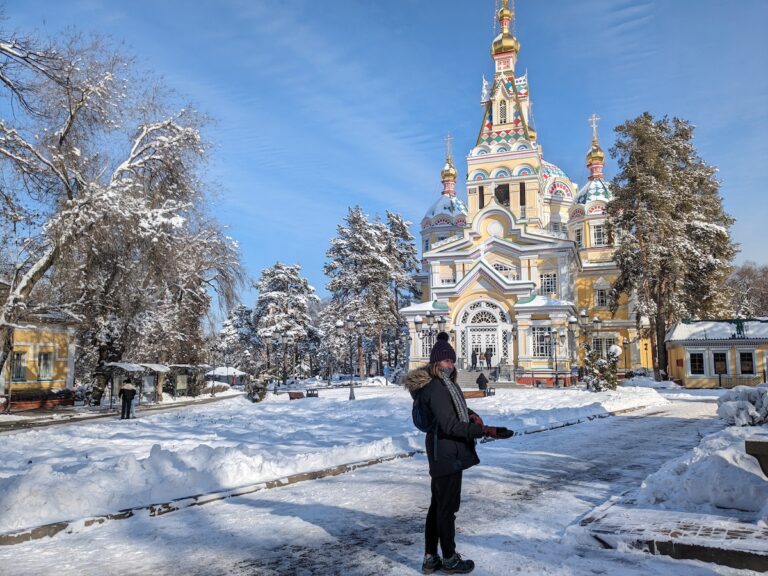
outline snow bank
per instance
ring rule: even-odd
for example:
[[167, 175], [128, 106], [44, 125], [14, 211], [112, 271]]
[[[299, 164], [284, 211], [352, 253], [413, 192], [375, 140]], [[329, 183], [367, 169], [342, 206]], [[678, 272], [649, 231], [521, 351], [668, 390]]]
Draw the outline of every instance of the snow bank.
[[729, 428], [703, 438], [700, 445], [684, 456], [668, 462], [657, 472], [646, 478], [637, 495], [638, 503], [668, 510], [703, 513], [723, 513], [723, 509], [749, 512], [754, 513], [752, 520], [764, 523], [768, 520], [768, 481], [755, 458], [745, 453], [744, 439], [768, 439], [768, 427], [756, 428]]
[[[401, 386], [383, 385], [356, 389], [357, 400], [349, 402], [347, 388], [320, 389], [319, 397], [290, 402], [287, 394], [269, 394], [263, 402], [254, 404], [243, 398], [213, 404], [186, 406], [176, 410], [145, 415], [135, 420], [99, 420], [68, 427], [44, 428], [4, 435], [4, 457], [0, 462], [0, 532], [9, 532], [51, 522], [70, 520], [167, 501], [186, 496], [254, 484], [292, 475], [422, 449], [425, 437], [412, 426], [411, 415], [412, 398]], [[572, 389], [498, 390], [496, 396], [469, 400], [469, 405], [489, 423], [527, 432], [616, 410], [667, 403], [654, 389], [630, 388], [598, 393]]]
[[648, 388], [677, 389], [682, 388], [681, 386], [672, 381], [665, 380], [661, 381], [655, 381], [653, 377], [643, 376], [635, 376], [635, 377], [622, 381], [620, 386], [629, 387], [643, 387]]
[[756, 387], [748, 386], [738, 386], [729, 391], [718, 400], [718, 416], [726, 421], [729, 425], [746, 426], [758, 425], [768, 422], [768, 385], [760, 385]]

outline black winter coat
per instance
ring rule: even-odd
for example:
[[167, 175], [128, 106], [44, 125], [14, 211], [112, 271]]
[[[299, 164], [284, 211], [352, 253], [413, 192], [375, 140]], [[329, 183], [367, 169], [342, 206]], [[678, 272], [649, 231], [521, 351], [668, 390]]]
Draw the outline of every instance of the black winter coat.
[[475, 439], [483, 436], [482, 426], [471, 422], [465, 423], [460, 421], [448, 390], [441, 380], [433, 377], [424, 369], [416, 369], [407, 374], [402, 382], [414, 398], [416, 394], [424, 394], [425, 403], [431, 410], [435, 417], [438, 427], [436, 447], [433, 433], [426, 433], [426, 449], [429, 465], [430, 476], [435, 477], [444, 476], [467, 469], [481, 462], [475, 450]]

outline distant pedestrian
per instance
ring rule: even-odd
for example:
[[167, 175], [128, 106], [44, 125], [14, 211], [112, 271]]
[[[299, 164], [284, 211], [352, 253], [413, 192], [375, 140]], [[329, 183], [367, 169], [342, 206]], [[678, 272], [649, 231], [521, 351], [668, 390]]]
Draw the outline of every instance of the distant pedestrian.
[[479, 363], [481, 367], [485, 364], [485, 356], [484, 352], [481, 351], [479, 354], [478, 359], [479, 357]]
[[[455, 540], [455, 521], [460, 505], [463, 470], [480, 463], [475, 448], [475, 439], [485, 436], [493, 438], [509, 438], [513, 433], [506, 428], [485, 426], [481, 417], [468, 408], [461, 390], [456, 382], [457, 373], [455, 368], [456, 354], [449, 342], [449, 335], [441, 331], [437, 337], [437, 341], [431, 350], [429, 364], [408, 373], [403, 380], [404, 385], [434, 419], [437, 427], [426, 434], [426, 449], [431, 479], [431, 501], [425, 524], [425, 554], [422, 566], [422, 573], [430, 574], [439, 570], [451, 574], [471, 572], [474, 568], [474, 561], [462, 558], [456, 551]], [[443, 552], [442, 559], [438, 553], [438, 545]]]
[[121, 412], [121, 419], [129, 419], [131, 415], [132, 402], [136, 394], [136, 389], [130, 377], [124, 380], [119, 390], [118, 396], [122, 399]]
[[476, 381], [480, 391], [486, 391], [488, 387], [488, 380], [486, 376], [485, 376], [483, 372], [481, 372]]
[[491, 363], [493, 354], [493, 350], [491, 348], [487, 348], [485, 352], [485, 358], [487, 366], [487, 367], [490, 371], [491, 368]]
[[473, 349], [471, 357], [471, 370], [474, 370], [473, 371], [477, 369], [477, 361], [478, 357], [476, 349]]

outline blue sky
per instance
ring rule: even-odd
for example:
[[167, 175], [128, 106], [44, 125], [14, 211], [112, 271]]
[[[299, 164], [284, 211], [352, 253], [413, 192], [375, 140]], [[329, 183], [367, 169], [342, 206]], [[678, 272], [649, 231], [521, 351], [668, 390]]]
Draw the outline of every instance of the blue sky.
[[[466, 175], [465, 155], [474, 144], [481, 121], [479, 98], [482, 74], [492, 75], [489, 47], [493, 36], [494, 0], [227, 0], [190, 2], [177, 0], [15, 0], [5, 3], [6, 29], [55, 35], [67, 27], [111, 35], [136, 56], [140, 66], [163, 76], [168, 84], [216, 121], [205, 132], [213, 147], [209, 178], [217, 192], [214, 210], [239, 244], [250, 277], [278, 260], [301, 264], [305, 274], [322, 295], [326, 281], [322, 271], [327, 245], [350, 205], [360, 204], [368, 214], [396, 211], [417, 224], [439, 192], [445, 133], [452, 132], [461, 182]], [[764, 0], [648, 0], [517, 0], [516, 34], [521, 43], [518, 73], [528, 70], [536, 125], [546, 159], [560, 166], [580, 185], [587, 181], [584, 160], [591, 134], [587, 119], [593, 112], [601, 116], [600, 135], [605, 150], [613, 143], [613, 127], [645, 111], [690, 119], [697, 127], [695, 144], [702, 158], [719, 168], [726, 210], [737, 219], [732, 236], [743, 246], [737, 262], [749, 259], [766, 264], [762, 231], [768, 221], [768, 203], [756, 169], [768, 167], [768, 2]], [[609, 160], [605, 173], [612, 178], [616, 165]], [[252, 305], [253, 293], [245, 292], [244, 303]]]

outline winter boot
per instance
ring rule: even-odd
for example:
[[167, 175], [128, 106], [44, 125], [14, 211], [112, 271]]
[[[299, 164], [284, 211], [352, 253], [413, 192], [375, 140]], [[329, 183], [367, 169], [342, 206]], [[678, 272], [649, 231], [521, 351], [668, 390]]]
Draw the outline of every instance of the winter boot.
[[450, 574], [466, 574], [472, 572], [475, 565], [473, 561], [468, 559], [462, 559], [458, 553], [454, 553], [452, 557], [444, 559], [442, 563], [442, 572]]
[[442, 565], [442, 561], [439, 555], [425, 555], [424, 560], [422, 566], [422, 573], [427, 574], [431, 574], [435, 572], [440, 569]]

